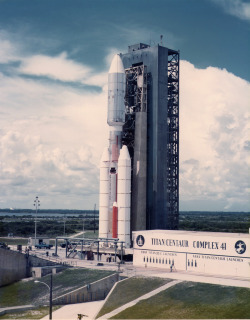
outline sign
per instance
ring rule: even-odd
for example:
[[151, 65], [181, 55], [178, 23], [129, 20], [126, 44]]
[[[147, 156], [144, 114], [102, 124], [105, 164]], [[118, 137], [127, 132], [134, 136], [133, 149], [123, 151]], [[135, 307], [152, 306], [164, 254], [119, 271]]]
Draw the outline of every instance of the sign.
[[162, 268], [190, 271], [199, 273], [212, 274], [219, 274], [227, 276], [231, 276], [250, 277], [250, 238], [249, 234], [216, 233], [208, 232], [174, 231], [176, 230], [151, 230], [147, 231], [139, 231], [133, 232], [134, 246], [134, 265], [155, 267]]

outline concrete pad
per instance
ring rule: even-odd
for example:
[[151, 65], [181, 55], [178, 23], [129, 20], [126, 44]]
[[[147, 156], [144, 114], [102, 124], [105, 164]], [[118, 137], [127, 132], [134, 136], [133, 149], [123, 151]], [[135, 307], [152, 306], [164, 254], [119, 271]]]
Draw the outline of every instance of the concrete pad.
[[221, 285], [226, 286], [234, 286], [239, 287], [250, 288], [250, 282], [248, 279], [238, 278], [233, 278], [218, 276], [199, 275], [195, 274], [180, 272], [168, 272], [161, 270], [159, 271], [155, 269], [146, 270], [142, 268], [138, 268], [137, 271], [137, 275], [140, 275], [148, 277], [155, 277], [172, 279], [176, 279], [184, 281], [188, 281], [205, 283]]
[[[95, 316], [102, 306], [102, 305], [104, 301], [95, 301], [93, 302], [89, 302], [76, 304], [66, 305], [59, 309], [54, 312], [53, 311], [52, 318], [54, 320], [77, 320], [78, 318], [78, 314], [82, 314], [85, 315], [82, 320], [95, 319]], [[42, 318], [42, 320], [47, 320], [49, 319], [49, 315], [45, 316], [47, 317]]]
[[234, 278], [236, 279], [210, 276], [195, 275], [184, 273], [176, 273], [172, 272], [174, 273], [168, 273], [164, 274], [160, 273], [160, 274], [156, 273], [151, 274], [151, 276], [156, 277], [166, 278], [173, 279], [178, 279], [184, 281], [188, 281], [205, 283], [212, 284], [227, 286], [232, 286], [239, 287], [250, 288], [250, 281], [246, 279], [240, 279]]

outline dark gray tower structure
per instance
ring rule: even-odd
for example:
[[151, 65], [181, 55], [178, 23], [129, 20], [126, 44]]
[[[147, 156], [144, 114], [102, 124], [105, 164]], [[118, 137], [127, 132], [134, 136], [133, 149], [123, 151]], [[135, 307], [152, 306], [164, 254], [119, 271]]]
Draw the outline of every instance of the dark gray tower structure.
[[126, 74], [126, 90], [125, 103], [126, 107], [125, 124], [123, 128], [123, 144], [127, 145], [132, 159], [131, 227], [132, 231], [158, 229], [177, 229], [179, 217], [179, 52], [159, 45], [152, 47], [142, 43], [130, 46], [127, 53], [121, 55]]

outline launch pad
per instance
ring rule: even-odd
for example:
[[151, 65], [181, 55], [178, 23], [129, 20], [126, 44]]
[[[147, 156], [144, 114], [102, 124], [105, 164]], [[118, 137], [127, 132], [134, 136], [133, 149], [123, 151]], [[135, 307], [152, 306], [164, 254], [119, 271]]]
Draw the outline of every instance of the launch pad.
[[66, 259], [91, 260], [98, 266], [107, 266], [112, 263], [118, 266], [125, 263], [133, 261], [133, 267], [162, 269], [168, 272], [209, 276], [221, 276], [231, 278], [241, 278], [249, 279], [250, 273], [250, 235], [242, 233], [199, 232], [195, 231], [167, 230], [146, 230], [133, 232], [133, 248], [124, 248], [124, 242], [117, 239], [105, 239], [70, 238], [60, 237], [56, 238], [55, 252], [54, 256], [57, 256], [58, 244], [62, 239], [60, 257], [64, 251]]
[[[132, 261], [133, 253], [133, 249], [124, 247], [124, 242], [117, 239], [100, 238], [96, 239], [80, 238], [56, 237], [55, 250], [54, 256], [58, 256], [58, 247], [65, 249], [65, 258], [74, 258], [82, 260], [94, 260], [98, 262], [115, 262], [124, 263], [124, 261]], [[59, 246], [59, 242], [63, 241]]]

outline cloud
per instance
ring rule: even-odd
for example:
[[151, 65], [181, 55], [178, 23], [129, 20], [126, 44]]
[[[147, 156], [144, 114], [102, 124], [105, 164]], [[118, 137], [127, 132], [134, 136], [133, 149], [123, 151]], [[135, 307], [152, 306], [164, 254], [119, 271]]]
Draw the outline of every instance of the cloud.
[[0, 63], [7, 63], [10, 61], [16, 60], [17, 59], [16, 52], [16, 47], [8, 38], [8, 34], [2, 30], [0, 30]]
[[[70, 81], [81, 81], [89, 71], [88, 83], [94, 82], [99, 84], [104, 83], [104, 74], [96, 74], [89, 68], [79, 65], [80, 75], [76, 72], [77, 63], [67, 60], [67, 56], [63, 53], [57, 57], [30, 56], [26, 60], [20, 56], [24, 73], [36, 76], [32, 78], [23, 77], [19, 67], [10, 66], [11, 74], [6, 75], [0, 72], [0, 169], [0, 195], [1, 207], [29, 207], [32, 202], [32, 197], [38, 194], [43, 204], [43, 208], [87, 208], [92, 209], [98, 199], [99, 187], [99, 160], [103, 149], [108, 140], [108, 135], [106, 122], [107, 102], [105, 91], [96, 92], [83, 90], [70, 84]], [[61, 82], [40, 80], [42, 73], [49, 78], [61, 79]], [[51, 68], [45, 68], [47, 60], [51, 64]], [[63, 76], [60, 70], [60, 65], [65, 72]]]
[[17, 71], [21, 74], [34, 76], [41, 77], [47, 77], [52, 79], [61, 81], [66, 82], [78, 82], [87, 85], [98, 86], [103, 87], [107, 80], [107, 73], [98, 74], [93, 70], [89, 67], [76, 62], [68, 58], [67, 52], [62, 52], [60, 55], [53, 57], [42, 55], [37, 55], [26, 58], [22, 58], [20, 66]]
[[[249, 210], [248, 192], [249, 184], [248, 168], [250, 164], [247, 149], [249, 138], [249, 118], [250, 84], [246, 81], [226, 71], [216, 68], [198, 69], [186, 61], [181, 61], [181, 93], [180, 116], [180, 184], [181, 188], [180, 192], [182, 201], [188, 206], [188, 202], [200, 199], [217, 202], [221, 209], [230, 209], [237, 207], [243, 210]], [[223, 198], [223, 207], [219, 204]]]
[[[105, 87], [107, 80], [107, 73], [105, 72], [99, 73], [89, 66], [81, 64], [69, 58], [68, 53], [66, 52], [62, 52], [58, 55], [54, 56], [44, 55], [41, 54], [37, 55], [26, 54], [22, 53], [22, 49], [19, 44], [11, 42], [8, 38], [8, 34], [0, 30], [0, 62], [6, 73], [13, 75], [18, 75], [22, 77], [27, 76], [35, 77], [39, 79], [47, 78], [56, 81], [66, 82], [72, 86], [77, 83], [82, 85], [100, 87], [100, 88]], [[110, 57], [113, 52], [109, 51], [109, 54], [106, 59], [106, 68], [108, 68]]]
[[[106, 111], [103, 102], [102, 94], [93, 96], [89, 95], [82, 95], [76, 92], [72, 92], [71, 88], [58, 87], [54, 88], [47, 88], [47, 94], [52, 94], [54, 102], [53, 108], [46, 101], [36, 90], [38, 104], [34, 110], [31, 105], [37, 100], [32, 100], [26, 108], [26, 117], [22, 119], [21, 106], [27, 92], [23, 91], [23, 97], [19, 95], [20, 110], [10, 112], [8, 120], [1, 120], [0, 157], [0, 165], [1, 169], [0, 176], [0, 197], [8, 207], [14, 206], [29, 207], [30, 198], [36, 194], [42, 197], [43, 201], [43, 207], [50, 207], [55, 208], [64, 207], [67, 201], [70, 208], [91, 208], [98, 198], [99, 186], [98, 176], [100, 172], [98, 168], [101, 151], [107, 140], [107, 134], [104, 121]], [[19, 203], [19, 197], [23, 197]]]
[[23, 59], [19, 71], [20, 73], [29, 74], [39, 76], [45, 76], [49, 77], [63, 81], [81, 81], [86, 78], [87, 75], [90, 71], [90, 69], [67, 58], [67, 54], [68, 53], [64, 52], [59, 55], [60, 56], [52, 57], [42, 55], [38, 55]]
[[[107, 49], [106, 70], [99, 73], [88, 66], [74, 61], [64, 52], [56, 56], [42, 55], [30, 55], [23, 57], [17, 47], [4, 38], [5, 43], [0, 54], [2, 60], [9, 72], [0, 74], [0, 197], [1, 207], [32, 207], [33, 196], [40, 195], [43, 208], [82, 208], [91, 209], [98, 202], [99, 182], [99, 162], [103, 149], [108, 143], [108, 127], [106, 123], [107, 107], [107, 77], [108, 67], [114, 53], [120, 50], [113, 48]], [[249, 101], [250, 83], [224, 70], [214, 68], [198, 69], [188, 61], [181, 61], [180, 84], [180, 194], [182, 210], [248, 210], [249, 180], [247, 173], [249, 166], [248, 152], [249, 148]], [[97, 85], [102, 89], [98, 91], [89, 90], [82, 86], [75, 86], [75, 82], [85, 85]], [[8, 65], [12, 61], [19, 61], [18, 65]]]
[[225, 12], [237, 17], [240, 19], [250, 21], [250, 3], [242, 1], [243, 0], [212, 0], [215, 4], [220, 5], [225, 11]]

